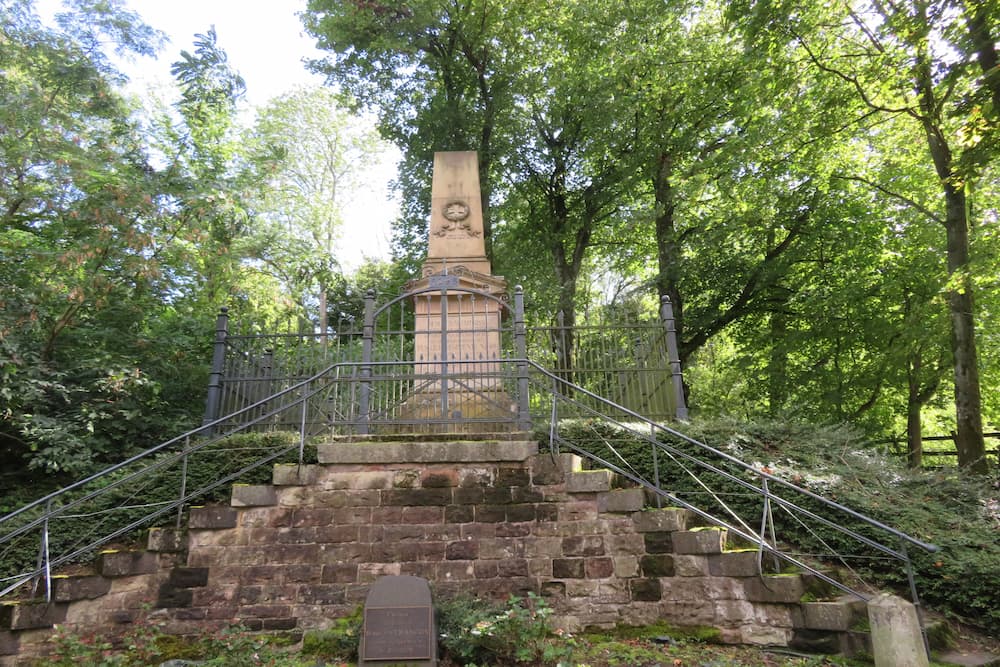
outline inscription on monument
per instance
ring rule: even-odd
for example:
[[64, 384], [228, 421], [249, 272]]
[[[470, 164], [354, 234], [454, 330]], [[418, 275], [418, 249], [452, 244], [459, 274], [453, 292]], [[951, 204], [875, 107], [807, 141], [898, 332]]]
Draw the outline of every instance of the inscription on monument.
[[368, 607], [364, 612], [365, 660], [429, 660], [433, 657], [432, 646], [432, 610], [428, 607]]
[[372, 584], [367, 597], [363, 614], [363, 628], [359, 651], [359, 667], [397, 665], [432, 667], [437, 665], [437, 636], [429, 584], [425, 579], [411, 576], [387, 576], [379, 579]]

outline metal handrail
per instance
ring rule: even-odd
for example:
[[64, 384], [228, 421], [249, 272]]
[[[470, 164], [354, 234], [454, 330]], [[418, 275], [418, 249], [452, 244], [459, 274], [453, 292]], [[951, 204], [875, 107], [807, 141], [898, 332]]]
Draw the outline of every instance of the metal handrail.
[[[31, 503], [0, 518], [0, 531], [33, 509], [41, 514], [0, 535], [0, 546], [35, 529], [42, 529], [41, 558], [36, 569], [9, 577], [0, 577], [0, 597], [29, 581], [44, 575], [47, 595], [51, 595], [51, 569], [72, 560], [120, 536], [175, 510], [179, 512], [192, 500], [298, 448], [300, 465], [303, 461], [303, 449], [306, 438], [305, 405], [337, 382], [358, 382], [361, 376], [356, 371], [363, 366], [370, 369], [400, 365], [398, 361], [336, 363], [300, 382], [228, 415], [167, 441]], [[773, 506], [800, 513], [906, 564], [915, 602], [916, 591], [910, 562], [904, 547], [907, 543], [927, 551], [937, 551], [937, 547], [786, 480], [756, 468], [727, 453], [692, 438], [671, 427], [656, 422], [570, 382], [527, 358], [464, 361], [454, 360], [453, 365], [493, 363], [531, 372], [531, 386], [548, 414], [536, 416], [550, 421], [549, 440], [554, 450], [563, 445], [717, 525], [724, 526], [761, 549], [812, 572], [832, 585], [864, 599], [864, 594], [848, 588], [772, 544], [750, 529], [715, 516], [660, 487], [658, 478], [651, 482], [639, 476], [623, 458], [625, 466], [609, 461], [564, 438], [559, 432], [557, 402], [562, 401], [653, 445], [655, 452], [661, 452], [723, 477], [764, 498], [766, 511]], [[110, 490], [166, 468], [228, 436], [265, 424], [278, 415], [298, 409], [303, 416], [299, 424], [299, 443], [266, 454], [261, 459], [202, 488], [188, 491], [182, 483], [181, 492], [174, 500], [84, 546], [56, 556], [49, 554], [49, 522]], [[898, 539], [903, 548], [897, 550], [821, 516], [773, 493], [768, 485], [785, 488]], [[664, 442], [658, 435], [666, 434], [761, 480], [760, 488], [733, 473]], [[128, 466], [167, 451], [180, 444], [184, 445], [170, 457], [156, 460], [141, 469], [114, 480], [113, 475]], [[111, 482], [75, 498], [74, 493], [83, 491], [87, 485], [111, 477]], [[628, 425], [611, 414], [621, 415], [639, 426]], [[769, 517], [762, 518], [763, 527]]]

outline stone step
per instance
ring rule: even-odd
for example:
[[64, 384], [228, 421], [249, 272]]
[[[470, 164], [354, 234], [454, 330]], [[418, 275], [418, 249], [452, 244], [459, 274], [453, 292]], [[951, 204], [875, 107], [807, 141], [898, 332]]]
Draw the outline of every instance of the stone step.
[[277, 497], [275, 485], [263, 485], [234, 484], [231, 489], [231, 499], [230, 503], [232, 507], [256, 507], [273, 506], [277, 504]]
[[405, 463], [523, 462], [538, 453], [538, 442], [527, 440], [516, 441], [496, 440], [466, 440], [455, 441], [361, 442], [325, 442], [317, 445], [317, 459], [320, 464], [366, 464]]
[[65, 621], [68, 604], [64, 603], [46, 603], [45, 601], [30, 600], [26, 601], [5, 602], [0, 603], [0, 630], [22, 630], [48, 628]]

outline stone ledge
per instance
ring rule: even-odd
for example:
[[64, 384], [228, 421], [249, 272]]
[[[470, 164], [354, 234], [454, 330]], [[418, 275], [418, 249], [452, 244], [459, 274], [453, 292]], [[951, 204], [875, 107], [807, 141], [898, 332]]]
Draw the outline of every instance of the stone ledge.
[[154, 573], [157, 569], [157, 560], [155, 554], [144, 551], [120, 551], [110, 550], [99, 553], [98, 572], [105, 577], [120, 577]]
[[688, 510], [679, 508], [664, 508], [660, 509], [648, 509], [634, 513], [632, 517], [636, 532], [655, 532], [659, 531], [674, 532], [686, 530], [689, 516]]
[[6, 603], [0, 604], [0, 627], [11, 630], [20, 630], [48, 628], [65, 620], [68, 603], [49, 603], [27, 602], [25, 603]]
[[277, 497], [275, 487], [271, 485], [256, 485], [234, 484], [231, 490], [231, 499], [230, 504], [234, 507], [257, 507], [272, 506], [277, 504]]
[[473, 441], [463, 441], [446, 442], [328, 442], [317, 445], [317, 460], [322, 464], [426, 463], [525, 461], [538, 453], [538, 444], [533, 441], [499, 441], [495, 440]]
[[753, 602], [778, 603], [798, 603], [805, 592], [805, 586], [801, 576], [797, 574], [788, 575], [766, 575], [762, 577], [748, 578], [744, 580], [744, 586], [747, 599]]
[[275, 464], [272, 473], [272, 484], [279, 486], [302, 486], [314, 484], [319, 476], [320, 466], [309, 464], [300, 465], [296, 464]]
[[673, 532], [673, 543], [675, 552], [679, 554], [719, 554], [723, 551], [726, 539], [727, 531], [721, 528], [714, 527], [697, 530]]
[[57, 575], [52, 578], [53, 592], [52, 598], [57, 602], [67, 602], [76, 600], [93, 599], [101, 597], [110, 591], [111, 585], [111, 580], [101, 576], [92, 575], [84, 576], [71, 576]]
[[568, 472], [566, 476], [566, 491], [569, 493], [593, 493], [610, 491], [611, 487], [611, 472], [607, 470], [589, 470], [591, 471]]
[[844, 598], [834, 601], [827, 601], [805, 602], [801, 603], [803, 624], [806, 629], [814, 630], [845, 631], [849, 630], [857, 617], [863, 615], [865, 607], [864, 602], [850, 598]]
[[222, 529], [235, 528], [237, 521], [237, 514], [236, 510], [230, 507], [220, 506], [204, 506], [200, 507], [193, 507], [190, 512], [188, 524], [189, 529]]
[[609, 513], [633, 513], [642, 509], [645, 504], [645, 494], [643, 488], [632, 488], [628, 489], [615, 489], [598, 495], [598, 511]]
[[147, 541], [147, 550], [152, 552], [169, 553], [176, 553], [185, 551], [187, 547], [186, 534], [182, 531], [170, 528], [154, 527], [149, 530]]

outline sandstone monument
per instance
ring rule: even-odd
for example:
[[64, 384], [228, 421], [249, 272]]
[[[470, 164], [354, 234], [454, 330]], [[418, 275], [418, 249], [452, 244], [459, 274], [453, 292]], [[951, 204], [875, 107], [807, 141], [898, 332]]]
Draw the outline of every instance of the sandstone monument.
[[435, 152], [432, 186], [432, 210], [428, 233], [428, 252], [421, 277], [406, 284], [407, 291], [433, 290], [415, 299], [414, 369], [416, 376], [424, 379], [416, 393], [407, 401], [404, 412], [408, 418], [428, 421], [509, 415], [513, 409], [501, 386], [500, 365], [495, 361], [501, 358], [501, 327], [507, 295], [507, 284], [503, 277], [492, 275], [490, 261], [486, 256], [477, 157], [475, 152]]

